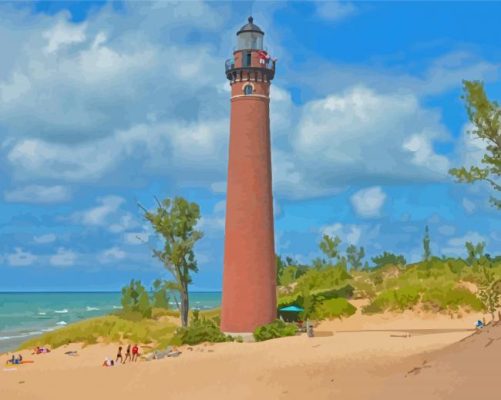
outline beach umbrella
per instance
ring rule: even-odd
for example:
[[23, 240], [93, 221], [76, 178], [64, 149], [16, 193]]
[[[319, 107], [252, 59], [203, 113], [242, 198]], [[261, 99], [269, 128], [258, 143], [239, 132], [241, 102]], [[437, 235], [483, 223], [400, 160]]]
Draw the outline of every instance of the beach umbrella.
[[291, 312], [300, 312], [304, 311], [304, 309], [300, 307], [296, 306], [292, 305], [294, 306], [290, 306], [282, 308], [278, 311]]

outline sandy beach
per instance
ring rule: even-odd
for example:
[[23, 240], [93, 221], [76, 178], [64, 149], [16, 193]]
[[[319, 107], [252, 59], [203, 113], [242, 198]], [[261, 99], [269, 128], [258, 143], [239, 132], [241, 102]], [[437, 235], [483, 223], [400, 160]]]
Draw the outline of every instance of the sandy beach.
[[[438, 315], [417, 315], [412, 313], [365, 316], [358, 314], [348, 319], [323, 322], [316, 327], [317, 336], [311, 339], [304, 335], [256, 343], [223, 343], [181, 347], [182, 354], [178, 357], [152, 361], [140, 361], [110, 368], [101, 367], [104, 357], [115, 357], [117, 346], [100, 344], [84, 347], [77, 344], [65, 346], [43, 355], [31, 355], [28, 351], [21, 352], [24, 358], [34, 360], [33, 364], [12, 367], [4, 366], [9, 355], [4, 354], [0, 359], [3, 369], [0, 374], [0, 386], [3, 399], [68, 399], [109, 398], [136, 399], [144, 396], [167, 399], [256, 399], [301, 399], [307, 397], [319, 399], [356, 399], [403, 398], [404, 393], [407, 398], [466, 398], [463, 392], [451, 388], [463, 381], [459, 372], [480, 366], [463, 366], [461, 360], [455, 360], [464, 353], [453, 351], [454, 345], [469, 350], [471, 340], [488, 340], [488, 331], [476, 336], [472, 330], [473, 324], [481, 315], [470, 314], [461, 319]], [[499, 352], [501, 342], [492, 341], [489, 350]], [[433, 397], [436, 388], [448, 393], [447, 397]], [[72, 357], [64, 353], [75, 349], [80, 356]], [[427, 397], [420, 397], [427, 390]], [[496, 334], [501, 337], [499, 328]]]

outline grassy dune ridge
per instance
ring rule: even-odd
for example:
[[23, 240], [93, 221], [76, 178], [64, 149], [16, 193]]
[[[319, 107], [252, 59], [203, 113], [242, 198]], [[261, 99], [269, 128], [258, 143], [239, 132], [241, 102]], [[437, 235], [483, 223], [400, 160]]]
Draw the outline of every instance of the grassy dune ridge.
[[[153, 349], [166, 347], [170, 342], [178, 326], [179, 312], [174, 310], [154, 309], [152, 318], [143, 318], [133, 313], [126, 314], [118, 312], [112, 314], [77, 322], [29, 340], [21, 344], [20, 349], [29, 349], [38, 346], [47, 346], [55, 348], [72, 343], [82, 343], [86, 345], [98, 343], [132, 342], [144, 345], [150, 345]], [[200, 311], [200, 314], [208, 318], [218, 317], [219, 309]]]

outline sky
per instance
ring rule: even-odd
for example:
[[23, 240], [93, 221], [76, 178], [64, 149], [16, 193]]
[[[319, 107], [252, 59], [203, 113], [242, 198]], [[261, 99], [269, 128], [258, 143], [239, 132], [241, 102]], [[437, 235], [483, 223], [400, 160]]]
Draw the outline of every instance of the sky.
[[0, 291], [87, 291], [118, 290], [134, 277], [148, 285], [156, 278], [170, 277], [151, 253], [161, 244], [143, 218], [138, 203], [152, 209], [157, 198], [182, 196], [200, 205], [202, 216], [199, 226], [205, 235], [195, 248], [200, 271], [194, 277], [191, 291], [221, 290], [229, 126], [229, 85], [224, 73], [224, 61], [232, 55], [237, 32], [252, 11], [255, 23], [265, 32], [265, 47], [279, 61], [271, 90], [271, 123], [276, 253], [307, 263], [320, 254], [318, 244], [323, 234], [339, 235], [343, 251], [349, 243], [365, 247], [368, 261], [385, 250], [404, 255], [410, 263], [421, 259], [424, 228], [428, 224], [433, 255], [465, 256], [464, 241], [485, 242], [487, 254], [501, 253], [500, 214], [489, 205], [489, 186], [458, 184], [447, 174], [450, 167], [479, 164], [485, 144], [472, 137], [462, 98], [462, 79], [483, 81], [490, 98], [501, 99], [499, 33], [497, 29], [501, 2], [201, 2], [86, 2], [0, 2], [0, 275]]

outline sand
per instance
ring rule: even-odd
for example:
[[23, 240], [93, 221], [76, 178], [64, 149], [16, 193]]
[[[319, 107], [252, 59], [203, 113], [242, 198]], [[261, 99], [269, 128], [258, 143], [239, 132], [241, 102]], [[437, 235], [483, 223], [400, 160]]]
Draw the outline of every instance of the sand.
[[[178, 357], [147, 362], [143, 361], [107, 368], [100, 366], [106, 356], [113, 357], [116, 352], [116, 346], [98, 344], [83, 348], [79, 345], [69, 345], [47, 354], [32, 356], [27, 352], [22, 353], [25, 358], [33, 359], [35, 363], [21, 366], [14, 370], [0, 371], [0, 397], [7, 399], [137, 399], [143, 397], [169, 399], [371, 399], [453, 399], [471, 398], [471, 393], [482, 390], [492, 398], [494, 373], [499, 374], [501, 367], [495, 368], [495, 359], [501, 355], [501, 327], [493, 327], [471, 337], [473, 324], [481, 315], [470, 315], [462, 319], [452, 319], [448, 316], [405, 314], [400, 315], [364, 316], [358, 314], [342, 321], [328, 321], [316, 326], [317, 337], [309, 338], [304, 335], [256, 343], [225, 343], [181, 347], [182, 354]], [[63, 353], [75, 349], [80, 355], [73, 358]], [[0, 361], [2, 367], [9, 355], [2, 355]], [[484, 372], [484, 365], [489, 365], [490, 373]]]

